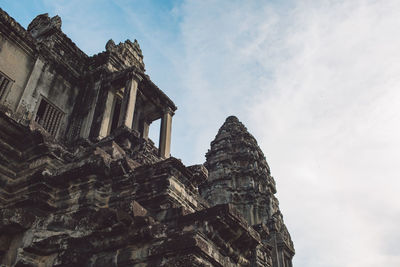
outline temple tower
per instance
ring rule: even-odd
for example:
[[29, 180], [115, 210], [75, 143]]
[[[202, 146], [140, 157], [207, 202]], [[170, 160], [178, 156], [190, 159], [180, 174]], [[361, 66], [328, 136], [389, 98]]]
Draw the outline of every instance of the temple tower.
[[230, 116], [226, 120], [211, 143], [211, 148], [206, 155], [206, 168], [208, 169], [209, 175], [207, 182], [201, 186], [200, 190], [203, 197], [213, 205], [229, 203], [233, 204], [241, 213], [250, 225], [256, 229], [266, 229], [258, 226], [266, 226], [269, 232], [264, 241], [273, 246], [272, 255], [274, 267], [288, 267], [292, 266], [291, 260], [294, 254], [294, 247], [289, 233], [284, 223], [282, 215], [279, 209], [279, 203], [277, 199], [274, 195], [276, 191], [275, 181], [271, 175], [270, 170], [264, 155], [257, 143], [256, 139], [249, 133], [244, 125], [235, 116]]

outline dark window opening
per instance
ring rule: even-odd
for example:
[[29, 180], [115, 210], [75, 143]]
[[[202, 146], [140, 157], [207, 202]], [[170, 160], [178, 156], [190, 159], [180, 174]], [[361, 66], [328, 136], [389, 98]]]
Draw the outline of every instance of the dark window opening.
[[115, 100], [114, 110], [113, 112], [111, 126], [110, 133], [115, 129], [118, 127], [118, 123], [120, 115], [121, 107], [121, 102], [122, 102], [120, 98], [118, 97], [116, 97]]
[[0, 72], [0, 101], [4, 99], [6, 95], [7, 89], [11, 81], [7, 78]]
[[44, 99], [42, 99], [36, 113], [35, 120], [38, 123], [48, 132], [52, 135], [55, 136], [59, 127], [63, 114], [63, 113]]

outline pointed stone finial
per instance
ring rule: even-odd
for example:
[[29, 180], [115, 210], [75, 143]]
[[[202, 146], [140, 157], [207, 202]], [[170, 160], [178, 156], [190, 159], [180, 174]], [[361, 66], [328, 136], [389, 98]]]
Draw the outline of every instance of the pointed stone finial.
[[57, 14], [56, 16], [52, 17], [50, 21], [52, 26], [56, 28], [61, 29], [62, 23], [61, 16], [60, 18]]
[[232, 115], [226, 118], [226, 122], [239, 122], [238, 118], [235, 116]]
[[115, 43], [111, 38], [106, 44], [105, 49], [106, 47], [106, 51], [111, 51], [116, 47]]

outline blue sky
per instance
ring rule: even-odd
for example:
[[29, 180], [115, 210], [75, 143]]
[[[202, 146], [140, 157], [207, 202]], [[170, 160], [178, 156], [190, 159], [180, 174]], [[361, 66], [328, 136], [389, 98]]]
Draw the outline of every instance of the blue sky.
[[137, 39], [141, 45], [148, 74], [156, 84], [174, 100], [178, 107], [173, 124], [172, 154], [188, 165], [203, 162], [210, 143], [227, 116], [236, 114], [257, 139], [266, 156], [276, 181], [280, 206], [296, 247], [295, 267], [365, 267], [400, 266], [400, 232], [397, 225], [400, 220], [400, 138], [400, 2], [393, 0], [377, 1], [373, 0], [221, 1], [206, 0], [202, 1], [23, 1], [0, 1], [0, 6], [25, 27], [39, 13], [59, 14], [63, 22], [62, 29], [83, 51], [90, 55], [103, 51], [107, 41], [111, 38], [116, 42]]

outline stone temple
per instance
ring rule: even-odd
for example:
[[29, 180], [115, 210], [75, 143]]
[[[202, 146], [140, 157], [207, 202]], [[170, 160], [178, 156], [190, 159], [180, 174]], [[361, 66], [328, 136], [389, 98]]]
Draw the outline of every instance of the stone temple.
[[[116, 44], [111, 40], [107, 42], [105, 51], [90, 57], [80, 50], [61, 30], [61, 18], [57, 16], [39, 15], [25, 29], [0, 8], [0, 266], [250, 266], [291, 267], [294, 249], [290, 235], [284, 223], [275, 194], [276, 186], [263, 153], [254, 138], [236, 117], [228, 117], [212, 142], [204, 164], [188, 166], [170, 155], [172, 118], [177, 109], [173, 101], [156, 86], [145, 72], [142, 52], [137, 40]], [[158, 148], [148, 137], [149, 125], [156, 120], [161, 120]]]

